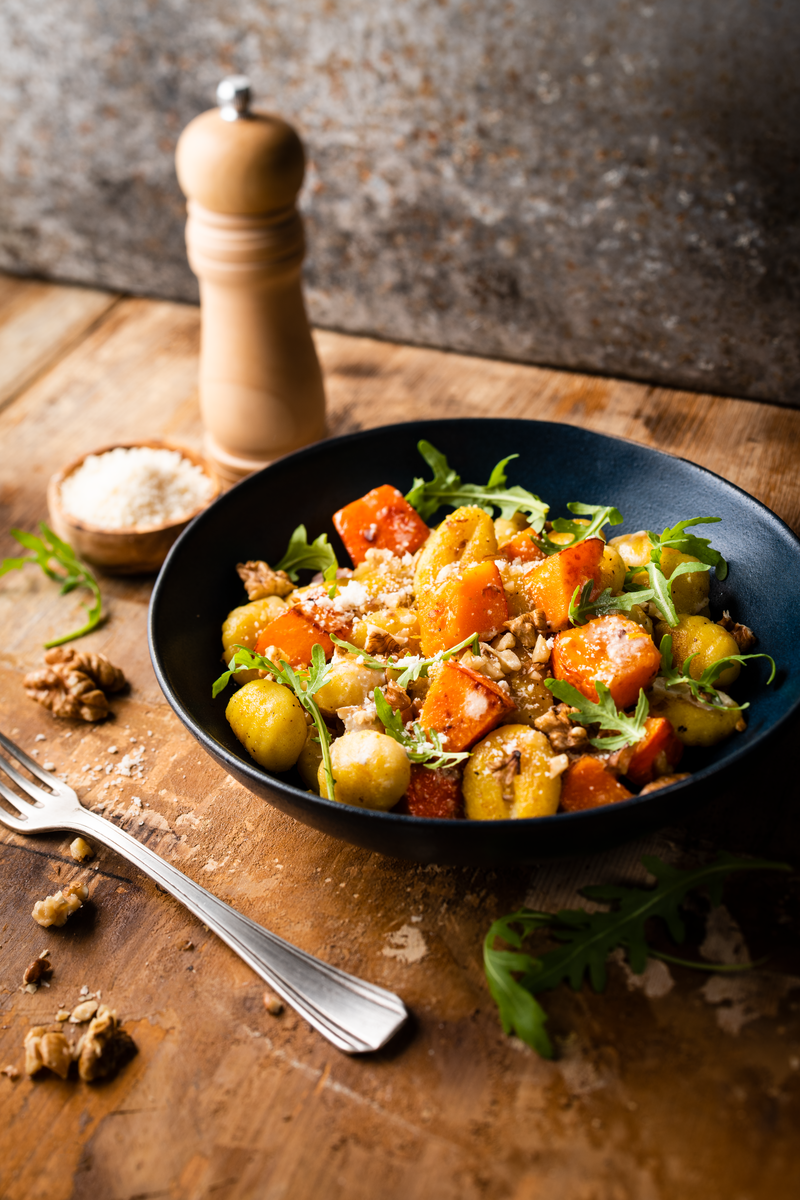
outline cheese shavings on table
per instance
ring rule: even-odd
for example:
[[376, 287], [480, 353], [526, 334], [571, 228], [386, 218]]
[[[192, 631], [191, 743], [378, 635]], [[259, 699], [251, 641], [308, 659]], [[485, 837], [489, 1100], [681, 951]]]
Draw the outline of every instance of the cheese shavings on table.
[[213, 495], [214, 485], [202, 469], [183, 456], [179, 451], [142, 446], [128, 448], [118, 447], [99, 455], [88, 455], [77, 469], [62, 482], [59, 492], [63, 508], [73, 517], [104, 529], [146, 529], [178, 521], [192, 514]]

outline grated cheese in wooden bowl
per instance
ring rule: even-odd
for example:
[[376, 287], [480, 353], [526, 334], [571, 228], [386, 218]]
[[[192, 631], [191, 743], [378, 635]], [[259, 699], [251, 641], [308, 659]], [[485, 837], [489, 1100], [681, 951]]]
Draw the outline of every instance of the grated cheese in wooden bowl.
[[210, 500], [215, 490], [215, 485], [206, 473], [177, 450], [144, 446], [114, 448], [98, 455], [88, 455], [79, 467], [62, 480], [59, 491], [61, 504], [67, 514], [96, 527], [113, 530], [153, 528], [184, 520]]

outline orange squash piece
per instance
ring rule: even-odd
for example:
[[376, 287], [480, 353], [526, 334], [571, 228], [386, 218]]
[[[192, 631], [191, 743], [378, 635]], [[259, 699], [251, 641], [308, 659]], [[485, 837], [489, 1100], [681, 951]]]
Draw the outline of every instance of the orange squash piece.
[[637, 702], [640, 689], [648, 689], [661, 665], [660, 653], [644, 628], [623, 615], [615, 614], [594, 619], [585, 625], [561, 632], [555, 637], [551, 658], [552, 667], [555, 678], [567, 681], [590, 700], [599, 700], [594, 681], [600, 680], [608, 687], [615, 704], [620, 708], [629, 708]]
[[502, 551], [507, 560], [514, 562], [540, 561], [546, 557], [543, 551], [532, 540], [533, 529], [527, 529], [519, 532], [502, 546]]
[[406, 794], [393, 811], [421, 817], [452, 819], [464, 816], [460, 772], [453, 769], [430, 770], [418, 764], [411, 764], [411, 780]]
[[494, 681], [458, 663], [445, 661], [432, 682], [420, 713], [419, 722], [424, 729], [432, 729], [443, 735], [446, 749], [457, 752], [468, 749], [492, 730], [508, 712], [513, 711], [514, 703]]
[[494, 561], [489, 560], [472, 564], [446, 578], [428, 597], [418, 599], [421, 650], [425, 656], [431, 656], [439, 651], [448, 649], [476, 632], [482, 640], [488, 640], [503, 630], [504, 622], [508, 620], [508, 609], [501, 575]]
[[595, 756], [584, 755], [571, 765], [562, 776], [562, 785], [560, 807], [562, 811], [573, 812], [585, 810], [617, 802], [631, 797], [632, 793], [619, 782], [612, 773], [607, 770], [601, 760]]
[[316, 643], [322, 645], [327, 660], [333, 653], [334, 645], [327, 633], [319, 626], [294, 609], [290, 609], [265, 627], [257, 639], [255, 653], [264, 654], [270, 646], [277, 646], [281, 652], [280, 656], [292, 666], [307, 666], [311, 663], [313, 647]]
[[397, 555], [414, 552], [422, 546], [429, 536], [430, 530], [399, 490], [390, 485], [382, 485], [336, 512], [333, 517], [333, 523], [355, 566], [365, 561], [367, 552], [371, 548], [387, 549]]
[[672, 773], [672, 769], [680, 762], [684, 748], [670, 721], [662, 717], [652, 717], [645, 720], [645, 737], [635, 746], [625, 774], [628, 779], [637, 787], [641, 787], [654, 780], [657, 770], [659, 775]]
[[599, 571], [605, 546], [600, 538], [590, 538], [550, 556], [546, 561], [535, 567], [524, 576], [523, 586], [532, 609], [542, 609], [545, 613], [551, 630], [565, 629], [569, 624], [569, 607], [576, 588], [581, 587], [591, 578], [594, 585], [591, 595], [594, 599], [599, 593], [600, 576]]

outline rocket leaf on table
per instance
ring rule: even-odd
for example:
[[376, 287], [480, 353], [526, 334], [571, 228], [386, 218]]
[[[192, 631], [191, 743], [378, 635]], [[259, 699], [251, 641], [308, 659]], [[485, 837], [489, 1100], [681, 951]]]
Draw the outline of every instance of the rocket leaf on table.
[[[40, 522], [41, 537], [15, 528], [10, 531], [12, 536], [31, 553], [23, 556], [4, 558], [0, 564], [0, 576], [13, 569], [21, 569], [29, 564], [37, 564], [48, 578], [60, 584], [60, 594], [64, 596], [82, 585], [94, 594], [94, 602], [91, 607], [84, 605], [87, 610], [87, 622], [78, 629], [47, 642], [44, 646], [49, 649], [85, 635], [98, 626], [102, 616], [102, 600], [99, 586], [94, 576], [78, 559], [72, 547], [56, 535], [44, 522]], [[63, 568], [63, 572], [55, 567]]]
[[[750, 969], [754, 964], [718, 964], [697, 962], [661, 953], [650, 945], [646, 923], [652, 918], [660, 918], [673, 940], [680, 945], [685, 938], [685, 927], [680, 908], [690, 891], [705, 887], [712, 907], [720, 904], [724, 880], [733, 872], [755, 870], [791, 871], [790, 865], [759, 859], [748, 859], [721, 852], [714, 861], [693, 870], [680, 870], [651, 855], [640, 860], [656, 881], [653, 887], [602, 885], [583, 888], [580, 893], [588, 899], [609, 905], [609, 911], [563, 910], [554, 914], [524, 909], [493, 922], [484, 941], [484, 965], [490, 991], [497, 1004], [505, 1033], [513, 1032], [544, 1057], [553, 1057], [553, 1046], [544, 1027], [548, 1017], [535, 996], [566, 981], [577, 991], [587, 976], [596, 992], [605, 990], [608, 957], [616, 948], [623, 948], [633, 974], [643, 973], [649, 956], [707, 971], [736, 971]], [[535, 957], [521, 950], [523, 938], [544, 927], [560, 945]], [[513, 951], [495, 947], [498, 939], [513, 947]]]

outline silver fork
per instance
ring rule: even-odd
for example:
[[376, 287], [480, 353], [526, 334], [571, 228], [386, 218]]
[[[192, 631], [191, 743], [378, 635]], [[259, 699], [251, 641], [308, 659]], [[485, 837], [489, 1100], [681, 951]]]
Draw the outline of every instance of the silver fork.
[[398, 996], [337, 969], [296, 948], [236, 911], [105, 818], [83, 807], [73, 789], [47, 771], [0, 732], [0, 745], [51, 791], [47, 791], [32, 782], [1, 754], [0, 769], [26, 794], [24, 799], [9, 787], [0, 773], [0, 794], [14, 809], [13, 815], [0, 806], [0, 821], [19, 835], [69, 830], [87, 836], [121, 854], [176, 898], [217, 935], [319, 1032], [343, 1052], [356, 1053], [375, 1051], [387, 1043], [408, 1018], [407, 1010]]

